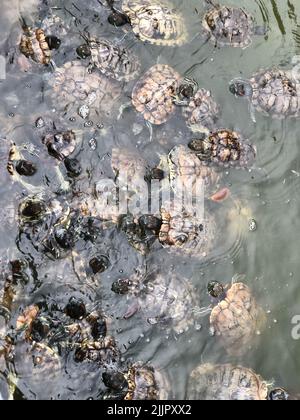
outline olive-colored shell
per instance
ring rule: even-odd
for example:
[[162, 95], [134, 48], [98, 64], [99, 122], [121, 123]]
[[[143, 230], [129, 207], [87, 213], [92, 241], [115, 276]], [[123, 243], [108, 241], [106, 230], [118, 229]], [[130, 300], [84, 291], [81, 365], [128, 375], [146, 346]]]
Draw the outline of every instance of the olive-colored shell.
[[131, 366], [126, 375], [126, 377], [128, 384], [128, 391], [124, 399], [127, 400], [167, 400], [169, 397], [170, 385], [165, 375], [153, 368], [152, 366], [146, 365], [140, 362], [137, 362]]
[[220, 110], [218, 104], [214, 100], [211, 94], [211, 92], [204, 89], [200, 89], [193, 97], [190, 102], [188, 106], [183, 108], [183, 114], [186, 119], [187, 124], [190, 129], [194, 132], [203, 132], [212, 131], [219, 116]]
[[238, 8], [223, 6], [218, 6], [206, 13], [202, 22], [204, 33], [216, 46], [220, 47], [227, 46], [245, 48], [251, 44], [254, 31], [254, 20], [252, 16], [242, 8]]
[[186, 280], [173, 275], [164, 275], [160, 274], [155, 277], [153, 281], [149, 281], [144, 289], [138, 297], [139, 306], [143, 315], [151, 325], [156, 325], [168, 331], [172, 331], [176, 334], [181, 334], [188, 330], [195, 322], [194, 317], [193, 310], [197, 305], [197, 301], [195, 292], [191, 284]]
[[173, 68], [167, 65], [155, 65], [146, 72], [142, 78], [138, 81], [133, 90], [132, 97], [132, 101], [134, 106], [138, 112], [142, 113], [144, 118], [151, 123], [157, 125], [161, 125], [167, 121], [175, 111], [175, 106], [173, 102], [173, 98], [178, 87], [180, 76]]
[[231, 364], [218, 365], [204, 364], [196, 368], [190, 375], [187, 391], [187, 399], [192, 400], [266, 400], [268, 393], [268, 385], [263, 379], [252, 370], [244, 367], [229, 365]]
[[253, 343], [256, 336], [259, 335], [264, 326], [266, 320], [264, 311], [257, 303], [248, 286], [242, 283], [236, 283], [227, 291], [225, 299], [213, 308], [210, 318], [211, 329], [214, 335], [220, 338], [222, 344], [230, 355], [239, 356], [245, 353]]
[[177, 146], [169, 152], [168, 162], [171, 186], [175, 193], [185, 190], [197, 197], [199, 193], [203, 192], [203, 186], [204, 188], [204, 194], [207, 195], [206, 192], [216, 185], [219, 179], [219, 176], [213, 168], [206, 165], [186, 146], [180, 145], [182, 146]]
[[20, 49], [21, 53], [25, 55], [26, 57], [30, 58], [37, 63], [46, 65], [50, 63], [51, 57], [51, 52], [46, 40], [44, 31], [41, 29], [36, 29], [34, 30], [30, 29], [26, 29], [25, 33], [21, 36]]
[[112, 108], [121, 95], [121, 87], [114, 81], [107, 78], [103, 75], [95, 73], [90, 73], [88, 69], [78, 61], [67, 62], [62, 68], [57, 68], [52, 76], [48, 81], [53, 105], [59, 109], [67, 109], [74, 106], [78, 108], [85, 105], [99, 113], [104, 113], [110, 115]]
[[290, 72], [274, 68], [269, 70], [263, 70], [254, 75], [250, 80], [252, 91], [251, 101], [254, 108], [261, 112], [274, 118], [282, 119], [288, 117], [299, 117], [300, 113], [300, 97], [297, 83]]
[[175, 203], [174, 208], [162, 208], [161, 211], [162, 224], [159, 235], [159, 241], [171, 250], [200, 257], [206, 257], [212, 249], [216, 234], [216, 225], [213, 217], [209, 215], [205, 217], [201, 214], [198, 215], [196, 207], [188, 206], [183, 207], [180, 205]]
[[100, 39], [99, 40], [93, 39], [88, 42], [88, 45], [91, 51], [91, 64], [105, 75], [114, 79], [127, 82], [136, 78], [140, 71], [140, 63], [138, 58], [129, 51], [114, 44], [108, 40]]
[[146, 41], [153, 44], [167, 46], [179, 46], [188, 41], [187, 32], [183, 16], [169, 4], [167, 0], [160, 1], [156, 0], [144, 0], [140, 1], [134, 0], [124, 0], [122, 6], [123, 11], [129, 18], [134, 34], [142, 41]]
[[223, 167], [237, 167], [247, 168], [253, 164], [256, 154], [256, 149], [244, 139], [240, 133], [226, 129], [221, 129], [212, 133], [204, 140], [193, 140], [189, 145], [190, 149], [196, 152], [201, 161], [214, 164]]

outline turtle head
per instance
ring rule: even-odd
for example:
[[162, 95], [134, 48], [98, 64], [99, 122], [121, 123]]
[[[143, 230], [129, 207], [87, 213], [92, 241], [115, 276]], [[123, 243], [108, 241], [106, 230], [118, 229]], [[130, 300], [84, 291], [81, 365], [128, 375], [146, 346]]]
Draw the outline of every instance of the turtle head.
[[81, 59], [85, 59], [91, 56], [91, 49], [89, 45], [87, 44], [81, 44], [76, 50], [76, 51], [78, 55]]
[[180, 83], [176, 92], [174, 96], [174, 102], [176, 105], [180, 105], [187, 106], [190, 101], [196, 93], [198, 89], [198, 84], [195, 80], [188, 78], [184, 78], [181, 83]]
[[284, 401], [289, 400], [289, 396], [290, 397], [288, 393], [285, 389], [281, 388], [276, 388], [271, 390], [268, 396], [268, 400], [280, 400]]
[[249, 81], [248, 81], [241, 79], [234, 79], [230, 84], [229, 89], [231, 93], [237, 97], [251, 97], [253, 93], [253, 90]]
[[225, 293], [224, 286], [219, 282], [215, 281], [211, 281], [208, 285], [207, 287], [208, 293], [211, 297], [218, 299], [222, 299], [223, 298]]

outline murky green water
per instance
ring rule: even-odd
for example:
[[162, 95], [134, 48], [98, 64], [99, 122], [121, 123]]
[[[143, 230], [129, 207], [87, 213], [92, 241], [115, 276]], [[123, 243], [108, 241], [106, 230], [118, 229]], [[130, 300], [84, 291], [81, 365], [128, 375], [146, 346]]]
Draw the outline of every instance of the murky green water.
[[[267, 24], [269, 28], [267, 37], [254, 37], [252, 45], [245, 50], [225, 48], [216, 50], [211, 43], [204, 42], [199, 35], [201, 16], [205, 10], [202, 0], [173, 1], [189, 22], [190, 42], [185, 46], [177, 48], [164, 48], [141, 43], [132, 34], [108, 25], [106, 20], [108, 11], [103, 9], [96, 0], [52, 1], [45, 2], [70, 25], [70, 31], [53, 59], [58, 66], [77, 57], [75, 49], [82, 41], [78, 32], [86, 30], [93, 35], [106, 37], [132, 49], [140, 57], [143, 72], [156, 63], [168, 63], [180, 73], [196, 80], [200, 86], [211, 90], [222, 109], [222, 126], [242, 131], [257, 148], [257, 159], [253, 171], [228, 171], [222, 183], [230, 188], [234, 202], [250, 209], [258, 227], [256, 232], [248, 232], [248, 217], [228, 225], [225, 219], [226, 204], [216, 210], [220, 223], [224, 228], [219, 234], [212, 256], [203, 263], [189, 257], [175, 256], [157, 246], [147, 257], [143, 257], [128, 245], [126, 238], [112, 229], [104, 232], [93, 246], [86, 246], [80, 250], [84, 259], [96, 252], [107, 255], [111, 263], [108, 270], [94, 278], [89, 287], [78, 276], [70, 258], [54, 261], [37, 253], [24, 236], [20, 236], [15, 221], [17, 207], [24, 194], [22, 186], [13, 182], [6, 171], [6, 148], [1, 149], [0, 214], [0, 231], [1, 270], [5, 271], [9, 261], [24, 257], [30, 260], [34, 269], [27, 284], [18, 289], [18, 296], [13, 305], [12, 317], [7, 328], [12, 327], [23, 308], [40, 300], [42, 296], [59, 296], [66, 303], [70, 294], [61, 291], [60, 286], [68, 284], [83, 292], [94, 308], [102, 308], [111, 319], [110, 332], [118, 340], [124, 358], [149, 362], [165, 371], [171, 378], [174, 397], [185, 398], [187, 376], [193, 368], [202, 362], [242, 364], [251, 367], [266, 379], [299, 394], [300, 343], [291, 337], [293, 315], [300, 314], [299, 255], [299, 216], [300, 156], [297, 120], [276, 121], [257, 114], [256, 125], [251, 120], [247, 101], [234, 98], [228, 91], [229, 81], [238, 76], [247, 78], [259, 69], [273, 65], [291, 69], [293, 57], [300, 54], [300, 4], [295, 0], [230, 1], [231, 5], [243, 6], [255, 16], [258, 25]], [[211, 305], [205, 290], [207, 283], [214, 279], [228, 284], [237, 274], [243, 275], [245, 281], [268, 314], [267, 329], [262, 335], [259, 345], [242, 358], [229, 357], [210, 335], [208, 317], [200, 318], [201, 328], [197, 325], [186, 333], [174, 338], [154, 327], [150, 327], [137, 316], [127, 320], [120, 319], [126, 310], [128, 302], [110, 292], [112, 283], [119, 278], [129, 276], [139, 267], [169, 273], [173, 271], [192, 281], [197, 290], [200, 308]], [[133, 123], [141, 124], [132, 108], [125, 111], [121, 120], [112, 122], [100, 116], [93, 120], [93, 127], [84, 127], [84, 121], [77, 116], [75, 121], [68, 121], [69, 128], [83, 130], [83, 141], [78, 156], [91, 185], [101, 178], [113, 176], [110, 167], [110, 155], [113, 147], [137, 148], [151, 166], [157, 165], [160, 155], [169, 152], [175, 144], [187, 144], [191, 137], [182, 119], [174, 117], [167, 124], [154, 128], [154, 137], [150, 144], [147, 128], [137, 135], [133, 134]], [[44, 154], [34, 124], [38, 116], [51, 115], [54, 120], [59, 118], [43, 92], [48, 69], [34, 67], [33, 72], [23, 73], [15, 63], [7, 64], [7, 79], [0, 82], [0, 137], [12, 139], [18, 145], [33, 143], [40, 156]], [[67, 369], [57, 388], [48, 385], [32, 390], [26, 381], [26, 376], [19, 375], [18, 388], [28, 398], [85, 398], [98, 396], [99, 378], [92, 384], [84, 383], [85, 372], [66, 360]], [[16, 2], [23, 17], [35, 21], [47, 6], [36, 1], [0, 0], [2, 14], [0, 18], [1, 49], [5, 55], [13, 46], [13, 34], [18, 23]], [[38, 166], [38, 174], [30, 181], [35, 185], [43, 185], [56, 193], [59, 188], [58, 181], [49, 169], [50, 161], [31, 156]], [[6, 398], [5, 384], [8, 372], [13, 368], [0, 359], [0, 395]], [[128, 102], [134, 82], [125, 85], [120, 104]], [[15, 366], [17, 373], [22, 371], [22, 354]], [[90, 149], [89, 140], [97, 139], [97, 150]], [[104, 128], [97, 128], [98, 123], [103, 123]]]

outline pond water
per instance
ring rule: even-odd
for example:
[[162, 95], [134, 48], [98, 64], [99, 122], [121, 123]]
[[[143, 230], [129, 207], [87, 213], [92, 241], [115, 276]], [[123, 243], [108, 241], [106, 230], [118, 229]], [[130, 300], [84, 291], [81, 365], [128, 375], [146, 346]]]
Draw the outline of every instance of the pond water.
[[[300, 205], [300, 157], [298, 119], [275, 120], [256, 113], [256, 124], [251, 119], [248, 102], [229, 94], [229, 82], [236, 77], [248, 78], [259, 69], [275, 66], [290, 70], [300, 54], [300, 4], [295, 0], [229, 0], [230, 5], [244, 7], [254, 16], [257, 25], [266, 25], [268, 29], [266, 36], [255, 36], [249, 48], [216, 48], [201, 37], [201, 19], [207, 8], [202, 0], [171, 1], [188, 22], [189, 43], [178, 47], [161, 47], [139, 41], [129, 28], [116, 28], [106, 22], [110, 9], [96, 0], [56, 0], [50, 1], [26, 0], [0, 0], [0, 51], [6, 62], [6, 77], [0, 81], [0, 132], [1, 142], [0, 221], [1, 289], [11, 260], [25, 259], [30, 265], [27, 281], [14, 284], [15, 294], [7, 323], [1, 320], [0, 341], [6, 333], [13, 337], [17, 318], [27, 306], [48, 299], [58, 302], [63, 307], [73, 295], [83, 296], [90, 308], [103, 311], [109, 320], [108, 331], [116, 339], [124, 360], [149, 362], [169, 377], [172, 385], [172, 397], [182, 399], [186, 398], [187, 381], [191, 370], [201, 363], [230, 363], [250, 367], [266, 379], [296, 394], [300, 392], [300, 342], [292, 338], [292, 319], [300, 313], [299, 253]], [[58, 68], [68, 61], [79, 60], [75, 48], [83, 42], [82, 34], [106, 38], [131, 50], [141, 61], [141, 75], [156, 63], [169, 64], [182, 75], [193, 79], [202, 87], [211, 90], [222, 111], [221, 126], [242, 132], [257, 148], [257, 158], [251, 171], [227, 170], [222, 173], [222, 186], [230, 189], [231, 195], [227, 202], [211, 206], [219, 225], [213, 250], [204, 260], [170, 252], [156, 243], [150, 253], [142, 255], [129, 245], [125, 236], [112, 226], [102, 231], [94, 242], [80, 240], [76, 251], [84, 262], [99, 254], [107, 256], [111, 264], [102, 274], [82, 276], [72, 253], [58, 259], [50, 258], [37, 250], [17, 222], [19, 204], [28, 194], [28, 190], [20, 183], [13, 180], [6, 170], [9, 140], [23, 148], [23, 153], [37, 165], [38, 171], [28, 182], [36, 188], [42, 186], [46, 195], [56, 196], [62, 202], [69, 202], [74, 194], [94, 186], [99, 180], [115, 178], [110, 166], [112, 149], [137, 150], [152, 168], [177, 144], [187, 144], [194, 137], [178, 114], [162, 125], [153, 127], [153, 137], [151, 142], [148, 128], [132, 107], [125, 110], [120, 119], [100, 113], [88, 123], [74, 113], [65, 115], [60, 109], [60, 103], [51, 102], [46, 87], [53, 68], [33, 64], [26, 73], [17, 57], [16, 39], [20, 29], [20, 16], [31, 25], [37, 25], [50, 9], [63, 20], [68, 30], [61, 38], [62, 44], [52, 57]], [[195, 288], [198, 308], [207, 308], [212, 304], [206, 290], [208, 282], [216, 280], [226, 284], [240, 279], [250, 287], [254, 296], [267, 313], [267, 326], [251, 350], [241, 357], [231, 357], [209, 332], [209, 314], [207, 310], [184, 334], [170, 334], [154, 325], [149, 325], [139, 313], [126, 320], [122, 318], [131, 304], [131, 300], [113, 293], [110, 288], [117, 279], [131, 277], [137, 269], [148, 274], [155, 271], [164, 276], [176, 275], [191, 282]], [[90, 366], [75, 364], [67, 354], [62, 357], [63, 373], [50, 382], [30, 377], [26, 349], [16, 349], [12, 362], [0, 357], [0, 399], [8, 398], [7, 384], [13, 382], [17, 387], [13, 398], [40, 399], [55, 398], [100, 398], [105, 389], [99, 372], [90, 372]], [[83, 140], [74, 153], [84, 170], [78, 180], [70, 179], [64, 167], [61, 171], [66, 181], [71, 183], [71, 191], [61, 191], [61, 181], [55, 169], [57, 162], [47, 154], [35, 123], [39, 117], [50, 118], [64, 128], [80, 131]], [[129, 102], [135, 80], [125, 84], [116, 108]], [[250, 218], [256, 220], [257, 228], [253, 233], [248, 227]], [[186, 308], [189, 314], [196, 308]]]

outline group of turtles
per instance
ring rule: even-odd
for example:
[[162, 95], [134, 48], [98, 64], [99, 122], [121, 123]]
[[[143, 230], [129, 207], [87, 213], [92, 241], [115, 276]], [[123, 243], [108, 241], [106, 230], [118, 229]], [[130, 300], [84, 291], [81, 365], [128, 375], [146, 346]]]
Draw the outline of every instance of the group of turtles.
[[[59, 194], [30, 183], [39, 168], [10, 137], [1, 139], [8, 145], [7, 169], [12, 181], [19, 184], [26, 195], [19, 201], [17, 220], [20, 238], [24, 237], [38, 254], [46, 256], [56, 263], [61, 260], [79, 261], [80, 268], [78, 289], [68, 283], [54, 296], [50, 293], [41, 293], [20, 310], [18, 304], [20, 289], [30, 281], [34, 271], [33, 262], [22, 259], [10, 261], [7, 270], [3, 270], [1, 282], [1, 314], [6, 321], [0, 325], [0, 360], [6, 360], [5, 374], [9, 395], [16, 395], [18, 388], [26, 398], [39, 398], [44, 381], [51, 381], [52, 398], [64, 396], [62, 375], [78, 370], [70, 396], [76, 396], [76, 386], [89, 389], [105, 386], [104, 391], [96, 393], [95, 398], [122, 399], [167, 399], [173, 397], [170, 381], [164, 372], [146, 363], [125, 360], [116, 339], [109, 334], [110, 317], [95, 304], [96, 295], [89, 301], [79, 292], [85, 283], [94, 288], [93, 278], [105, 272], [110, 264], [109, 258], [98, 251], [90, 256], [87, 263], [77, 246], [80, 242], [95, 244], [105, 229], [117, 229], [140, 254], [146, 255], [157, 242], [171, 252], [202, 260], [209, 255], [218, 236], [218, 225], [212, 212], [200, 218], [192, 204], [176, 205], [165, 200], [155, 214], [119, 214], [118, 210], [109, 214], [99, 204], [104, 198], [84, 176], [78, 153], [79, 134], [67, 127], [65, 121], [77, 114], [87, 123], [98, 116], [110, 118], [121, 104], [123, 87], [133, 82], [132, 105], [141, 119], [151, 126], [162, 126], [179, 112], [192, 136], [188, 144], [177, 145], [165, 156], [160, 156], [160, 164], [152, 169], [136, 151], [113, 149], [111, 156], [112, 181], [104, 199], [114, 202], [116, 189], [131, 201], [142, 182], [167, 181], [175, 195], [185, 190], [196, 192], [198, 180], [203, 182], [205, 200], [219, 204], [229, 196], [229, 190], [221, 186], [224, 168], [252, 168], [257, 150], [240, 132], [220, 126], [220, 106], [215, 102], [212, 93], [179, 73], [168, 64], [155, 64], [142, 75], [140, 59], [119, 43], [81, 33], [84, 42], [75, 49], [79, 59], [67, 62], [59, 67], [54, 63], [61, 46], [61, 38], [67, 35], [69, 28], [59, 17], [51, 14], [36, 27], [29, 27], [22, 21], [15, 55], [18, 68], [28, 71], [35, 66], [47, 68], [45, 93], [64, 121], [62, 125], [47, 116], [37, 116], [32, 125], [56, 173], [59, 184]], [[131, 277], [118, 279], [112, 285], [112, 293], [121, 298], [125, 296], [134, 302], [123, 317], [127, 320], [139, 312], [147, 323], [179, 336], [194, 326], [198, 297], [189, 280], [172, 272], [164, 274], [158, 270], [150, 273], [137, 270]], [[241, 282], [225, 286], [216, 281], [208, 284], [208, 293], [211, 299], [209, 324], [211, 333], [231, 357], [238, 357], [250, 350], [264, 330], [266, 316], [247, 285]], [[104, 5], [109, 23], [130, 32], [142, 42], [169, 47], [178, 47], [189, 42], [188, 28], [183, 15], [167, 0], [107, 0]], [[284, 389], [274, 388], [250, 369], [230, 364], [217, 365], [203, 364], [194, 369], [189, 376], [186, 399], [247, 399], [251, 400], [288, 399], [289, 395]], [[298, 85], [292, 72], [273, 68], [259, 71], [248, 81], [237, 79], [230, 84], [232, 94], [249, 98], [252, 118], [255, 110], [276, 118], [300, 117], [300, 106]], [[254, 36], [266, 34], [266, 28], [256, 28], [254, 18], [242, 8], [219, 5], [207, 0], [207, 7], [198, 32], [217, 47], [247, 48]], [[83, 183], [85, 190], [76, 190], [77, 181]]]

